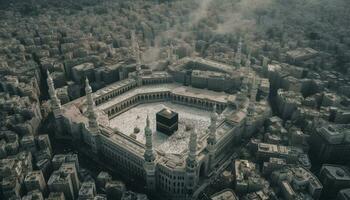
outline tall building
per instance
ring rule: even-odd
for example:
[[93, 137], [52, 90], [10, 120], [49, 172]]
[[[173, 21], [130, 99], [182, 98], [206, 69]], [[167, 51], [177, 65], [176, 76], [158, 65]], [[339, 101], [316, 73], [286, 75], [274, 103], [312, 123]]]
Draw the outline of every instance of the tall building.
[[33, 135], [25, 135], [27, 136], [23, 136], [20, 142], [21, 147], [25, 150], [29, 151], [33, 154], [37, 151], [34, 137]]
[[337, 200], [349, 200], [350, 198], [350, 188], [346, 188], [348, 189], [344, 189], [340, 190], [337, 196]]
[[216, 146], [217, 142], [216, 133], [217, 126], [218, 116], [216, 108], [216, 105], [214, 105], [212, 113], [210, 118], [211, 120], [209, 128], [209, 135], [207, 139], [207, 148], [209, 152], [209, 163], [208, 165], [211, 171], [215, 166], [216, 161], [215, 163]]
[[301, 199], [305, 198], [307, 196], [311, 198], [316, 200], [320, 198], [322, 191], [324, 187], [316, 176], [307, 169], [299, 166], [288, 166], [278, 170], [272, 172], [271, 179], [271, 183], [279, 188], [283, 197], [288, 200]]
[[[329, 124], [327, 121], [326, 123], [318, 125], [315, 124], [314, 134], [311, 135], [310, 140], [310, 154], [317, 159], [320, 163], [335, 163], [342, 164], [350, 160], [350, 145], [349, 140], [350, 142], [349, 131], [349, 125], [343, 125]], [[342, 159], [339, 160], [339, 155], [342, 155]]]
[[321, 167], [319, 178], [322, 183], [324, 187], [324, 190], [322, 194], [322, 197], [326, 199], [335, 198], [339, 191], [343, 189], [350, 188], [350, 173], [348, 169], [344, 166], [338, 165], [332, 165], [326, 164]]
[[80, 182], [76, 168], [74, 163], [63, 163], [59, 170], [64, 173], [69, 175], [71, 178], [73, 189], [74, 194], [77, 195], [79, 191], [80, 185], [81, 185]]
[[3, 178], [1, 184], [2, 192], [3, 196], [7, 199], [11, 197], [20, 197], [21, 195], [21, 186], [17, 177], [13, 176], [10, 176]]
[[89, 81], [86, 77], [85, 84], [85, 89], [87, 105], [87, 114], [89, 121], [89, 128], [92, 132], [97, 134], [99, 132], [97, 118], [95, 111], [95, 103], [93, 98], [92, 89], [89, 83]]
[[107, 172], [102, 171], [98, 174], [97, 179], [97, 187], [102, 188], [100, 189], [105, 189], [106, 183], [110, 182], [111, 180], [112, 182], [112, 176]]
[[105, 187], [106, 189], [107, 199], [114, 199], [112, 198], [121, 199], [123, 195], [123, 194], [126, 190], [126, 187], [124, 183], [119, 181], [110, 181], [106, 183]]
[[195, 127], [191, 127], [188, 125], [189, 126], [188, 128], [190, 131], [190, 139], [188, 149], [188, 155], [186, 161], [186, 174], [185, 179], [186, 189], [188, 194], [192, 194], [193, 193], [197, 183], [197, 170], [198, 166], [197, 155], [197, 133]]
[[51, 192], [48, 197], [47, 200], [65, 200], [65, 197], [63, 192]]
[[28, 195], [23, 196], [22, 199], [23, 200], [44, 200], [44, 198], [42, 192], [39, 190], [32, 190], [34, 191], [30, 191], [26, 194]]
[[211, 200], [238, 200], [238, 198], [234, 192], [234, 191], [230, 189], [226, 189], [224, 190], [219, 192], [214, 194], [214, 195], [211, 196]]
[[146, 126], [144, 132], [145, 132], [146, 142], [145, 146], [146, 146], [145, 152], [144, 155], [145, 162], [144, 164], [144, 168], [146, 172], [146, 179], [147, 189], [151, 191], [154, 191], [156, 187], [156, 179], [155, 172], [156, 174], [155, 166], [156, 168], [155, 161], [155, 153], [154, 155], [152, 140], [153, 140], [152, 135], [152, 131], [150, 127], [150, 123], [149, 116], [147, 116], [146, 122]]
[[50, 139], [48, 135], [39, 135], [37, 138], [37, 143], [40, 149], [46, 149], [46, 148], [50, 150], [51, 152], [52, 150]]
[[241, 63], [242, 61], [241, 57], [242, 51], [242, 40], [240, 36], [238, 43], [236, 54], [235, 59], [235, 64], [239, 67], [241, 67]]
[[92, 151], [95, 153], [99, 152], [98, 151], [98, 146], [97, 148], [98, 142], [98, 135], [100, 131], [99, 130], [99, 125], [97, 120], [97, 116], [95, 112], [95, 101], [94, 101], [91, 87], [89, 83], [89, 81], [86, 77], [85, 85], [86, 83], [85, 90], [87, 102], [87, 107], [88, 105], [87, 112], [88, 119], [89, 125], [89, 130], [90, 130], [92, 134], [91, 139], [91, 143]]
[[78, 171], [79, 169], [79, 164], [78, 155], [76, 154], [55, 154], [52, 160], [53, 169], [56, 170], [58, 170], [64, 162], [65, 163], [74, 163], [75, 166]]
[[58, 97], [57, 96], [56, 91], [55, 89], [53, 80], [48, 70], [47, 72], [47, 82], [49, 90], [49, 94], [51, 101], [51, 108], [53, 111], [55, 118], [58, 118], [61, 114], [61, 103]]
[[40, 191], [44, 194], [47, 192], [47, 188], [45, 180], [43, 174], [41, 170], [37, 171], [33, 171], [28, 173], [24, 180], [24, 184], [26, 188], [27, 191], [31, 191], [36, 189]]
[[236, 191], [240, 193], [244, 193], [255, 192], [263, 189], [265, 180], [260, 176], [256, 167], [255, 163], [251, 162], [247, 160], [235, 160], [234, 163], [234, 176], [235, 182], [234, 180], [235, 186], [235, 191]]
[[53, 172], [48, 181], [48, 186], [51, 193], [53, 192], [58, 193], [63, 193], [66, 200], [75, 200], [75, 194], [73, 188], [73, 184], [70, 175], [65, 173], [58, 170]]
[[94, 182], [90, 181], [88, 182], [86, 182], [82, 183], [81, 187], [79, 191], [79, 195], [78, 200], [89, 200], [94, 199], [94, 198], [96, 195], [96, 187]]

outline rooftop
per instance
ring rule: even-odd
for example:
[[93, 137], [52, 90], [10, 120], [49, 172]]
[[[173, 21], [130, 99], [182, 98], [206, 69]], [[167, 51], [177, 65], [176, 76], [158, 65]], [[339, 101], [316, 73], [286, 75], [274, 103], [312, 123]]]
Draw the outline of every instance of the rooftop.
[[211, 199], [214, 200], [237, 200], [238, 198], [233, 191], [229, 189], [225, 189], [225, 190], [219, 192], [214, 194], [214, 195], [211, 196]]
[[327, 172], [335, 179], [340, 180], [345, 180], [350, 181], [350, 173], [345, 167], [336, 165], [323, 165], [321, 169], [321, 173], [325, 170]]

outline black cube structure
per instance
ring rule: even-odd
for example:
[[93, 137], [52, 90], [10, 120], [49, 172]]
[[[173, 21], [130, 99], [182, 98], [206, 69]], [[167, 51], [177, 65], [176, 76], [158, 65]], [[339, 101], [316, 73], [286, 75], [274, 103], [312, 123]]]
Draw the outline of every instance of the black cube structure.
[[174, 132], [178, 130], [178, 113], [177, 113], [166, 108], [164, 108], [156, 114], [156, 127], [157, 131], [161, 132], [167, 135], [172, 135]]

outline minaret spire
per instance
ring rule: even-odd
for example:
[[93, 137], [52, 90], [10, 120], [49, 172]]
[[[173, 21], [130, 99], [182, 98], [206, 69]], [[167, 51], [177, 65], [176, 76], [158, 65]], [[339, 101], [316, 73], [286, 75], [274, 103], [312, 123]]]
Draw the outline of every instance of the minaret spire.
[[240, 66], [241, 68], [241, 61], [242, 45], [242, 40], [240, 36], [237, 49], [235, 61], [239, 69]]
[[170, 44], [167, 51], [167, 55], [168, 59], [167, 57], [169, 63], [171, 64], [173, 62], [174, 56], [174, 49], [172, 44]]
[[216, 111], [216, 104], [214, 104], [213, 109], [213, 111], [211, 115], [211, 122], [209, 128], [209, 135], [207, 139], [207, 147], [209, 154], [209, 161], [208, 165], [210, 170], [211, 170], [214, 168], [215, 162], [215, 155], [217, 139], [216, 138], [216, 133], [217, 125], [218, 115]]
[[192, 57], [196, 57], [196, 42], [194, 39], [192, 42], [192, 51], [193, 49], [191, 56]]
[[48, 70], [47, 71], [47, 78], [48, 90], [51, 101], [51, 107], [54, 113], [55, 117], [58, 117], [59, 113], [60, 115], [61, 103], [59, 99], [56, 94], [56, 90], [55, 89], [53, 80]]
[[188, 194], [192, 194], [193, 193], [197, 183], [198, 177], [197, 169], [198, 167], [197, 154], [196, 156], [197, 146], [197, 135], [196, 131], [194, 127], [191, 127], [189, 128], [190, 132], [190, 139], [188, 148], [189, 148], [188, 156], [186, 160], [186, 175], [185, 179], [186, 183], [186, 189]]
[[146, 125], [144, 130], [145, 132], [146, 142], [145, 147], [144, 160], [145, 158], [144, 168], [146, 173], [146, 177], [147, 189], [151, 192], [153, 192], [154, 191], [156, 187], [155, 168], [156, 164], [155, 163], [155, 155], [153, 150], [152, 137], [152, 131], [150, 127], [150, 120], [148, 115], [147, 114]]
[[153, 150], [152, 135], [152, 131], [150, 127], [150, 122], [149, 117], [147, 114], [146, 125], [146, 126], [144, 130], [145, 132], [146, 142], [145, 147], [146, 145], [146, 151], [145, 149], [144, 157], [147, 163], [148, 162], [152, 162], [156, 159], [155, 158]]
[[194, 127], [192, 127], [191, 130], [189, 145], [189, 152], [188, 159], [192, 161], [195, 161], [196, 159], [197, 141], [197, 135], [196, 131]]
[[211, 115], [211, 123], [209, 127], [209, 131], [208, 144], [213, 145], [217, 144], [216, 143], [216, 127], [217, 129], [216, 124], [218, 119], [218, 115], [216, 109], [217, 111], [216, 107], [217, 108], [216, 104], [214, 104], [213, 109], [213, 111]]
[[246, 63], [246, 68], [247, 66], [250, 70], [251, 64], [251, 55], [249, 52]]
[[140, 54], [140, 51], [139, 44], [136, 37], [136, 36], [134, 29], [131, 33], [131, 37], [132, 49], [134, 56], [138, 65], [142, 65], [142, 58]]
[[88, 77], [87, 79], [86, 77], [85, 84], [85, 90], [87, 102], [87, 113], [89, 121], [89, 128], [91, 132], [96, 134], [99, 133], [99, 126], [97, 121], [97, 117], [95, 111], [95, 105], [92, 94], [92, 89], [89, 83]]

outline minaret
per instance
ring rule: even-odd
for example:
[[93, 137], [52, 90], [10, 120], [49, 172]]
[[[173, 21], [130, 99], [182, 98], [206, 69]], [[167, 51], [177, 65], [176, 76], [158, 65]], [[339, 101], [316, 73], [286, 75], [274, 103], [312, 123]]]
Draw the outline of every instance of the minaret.
[[152, 137], [152, 130], [150, 128], [150, 123], [149, 116], [147, 116], [146, 122], [146, 126], [144, 130], [145, 132], [146, 142], [145, 147], [146, 145], [146, 151], [145, 149], [144, 157], [146, 162], [152, 162], [156, 159], [155, 158], [153, 150]]
[[197, 150], [197, 135], [196, 131], [194, 127], [190, 127], [190, 132], [191, 130], [190, 136], [189, 147], [188, 145], [189, 151], [188, 156], [186, 160], [186, 171], [185, 182], [186, 186], [187, 194], [192, 195], [196, 187], [198, 177], [197, 175], [197, 171], [198, 165], [196, 152]]
[[216, 139], [216, 133], [217, 125], [218, 115], [216, 111], [216, 103], [213, 108], [213, 111], [211, 115], [211, 123], [209, 127], [209, 135], [207, 139], [207, 148], [209, 152], [209, 168], [211, 171], [214, 167], [215, 162], [215, 153], [217, 140]]
[[141, 86], [143, 85], [142, 74], [142, 70], [141, 65], [136, 65], [136, 76], [134, 77], [137, 83], [137, 86]]
[[173, 51], [173, 47], [171, 43], [168, 49], [168, 53], [167, 51], [168, 55], [167, 54], [168, 59], [167, 57], [169, 63], [171, 63], [169, 64], [173, 63], [173, 57], [174, 59]]
[[138, 42], [136, 40], [135, 53], [136, 61], [138, 65], [142, 65], [142, 57], [141, 56]]
[[147, 116], [146, 122], [146, 126], [144, 130], [146, 139], [145, 149], [144, 158], [145, 160], [144, 167], [146, 174], [146, 178], [147, 188], [150, 193], [156, 189], [156, 185], [155, 166], [155, 155], [153, 150], [152, 137], [152, 131], [150, 127], [150, 123], [149, 116]]
[[239, 40], [236, 54], [235, 61], [238, 68], [242, 67], [241, 66], [241, 58], [242, 44], [242, 40], [240, 36]]
[[135, 78], [137, 82], [137, 85], [140, 86], [142, 85], [142, 73], [141, 66], [144, 65], [142, 52], [140, 50], [139, 44], [136, 37], [135, 32], [136, 31], [132, 31], [131, 34], [132, 49], [134, 58], [136, 59], [136, 76]]
[[58, 118], [61, 114], [61, 103], [59, 99], [56, 94], [56, 92], [54, 86], [53, 80], [48, 70], [47, 72], [47, 82], [49, 91], [49, 95], [51, 100], [50, 102], [51, 104], [51, 108], [54, 114], [55, 118]]
[[192, 58], [196, 57], [196, 42], [194, 39], [192, 43], [192, 47], [193, 53], [192, 51], [191, 57], [194, 57]]
[[91, 86], [90, 86], [88, 78], [86, 78], [86, 84], [85, 88], [87, 103], [87, 114], [89, 121], [89, 130], [94, 134], [98, 134], [99, 132], [99, 125], [97, 121], [97, 117], [95, 111], [95, 104], [93, 99]]
[[131, 34], [131, 38], [132, 48], [133, 54], [135, 58], [138, 65], [141, 65], [141, 58], [140, 56], [139, 45], [137, 41], [136, 34], [135, 36], [135, 31], [132, 31]]
[[246, 63], [246, 68], [247, 66], [250, 70], [251, 64], [251, 55], [249, 52]]

